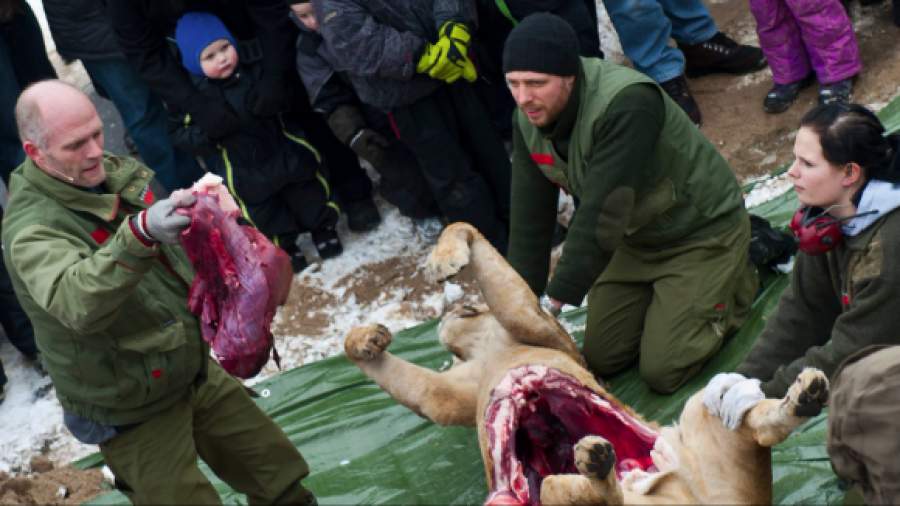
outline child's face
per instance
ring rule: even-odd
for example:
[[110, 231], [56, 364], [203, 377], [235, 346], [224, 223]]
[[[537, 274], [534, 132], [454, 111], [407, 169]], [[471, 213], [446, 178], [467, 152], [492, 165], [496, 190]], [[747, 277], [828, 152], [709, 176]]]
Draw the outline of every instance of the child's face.
[[311, 2], [307, 2], [303, 3], [296, 3], [291, 5], [291, 9], [295, 15], [307, 29], [314, 32], [318, 32], [319, 28], [318, 22], [312, 7]]
[[233, 45], [226, 39], [219, 39], [207, 46], [200, 54], [200, 60], [201, 68], [206, 76], [212, 79], [224, 79], [230, 77], [234, 71], [238, 63], [238, 57], [237, 52]]

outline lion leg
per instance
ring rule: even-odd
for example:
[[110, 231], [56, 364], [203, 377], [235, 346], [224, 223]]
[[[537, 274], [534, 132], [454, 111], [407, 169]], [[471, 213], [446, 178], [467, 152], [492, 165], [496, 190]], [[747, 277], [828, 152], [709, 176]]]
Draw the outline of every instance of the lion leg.
[[557, 349], [566, 353], [584, 366], [583, 357], [575, 344], [556, 319], [541, 309], [537, 298], [528, 285], [477, 229], [467, 223], [456, 222], [445, 229], [426, 263], [426, 270], [433, 279], [444, 279], [457, 273], [467, 265], [471, 265], [486, 303], [494, 316], [513, 338], [524, 344]]
[[827, 377], [822, 371], [811, 368], [805, 368], [798, 376], [783, 399], [767, 399], [760, 402], [749, 411], [745, 417], [744, 423], [753, 431], [754, 438], [760, 446], [770, 447], [781, 442], [797, 427], [811, 417], [818, 415], [827, 401], [829, 393], [829, 385]]
[[392, 339], [390, 331], [382, 325], [369, 325], [352, 328], [345, 339], [345, 353], [361, 370], [400, 404], [420, 415], [442, 425], [475, 425], [477, 384], [481, 369], [470, 363], [463, 363], [445, 372], [441, 373], [410, 363], [386, 351]]
[[545, 478], [541, 486], [541, 504], [574, 504], [611, 505], [623, 504], [623, 493], [614, 471], [616, 460], [615, 452], [611, 444], [605, 439], [599, 436], [584, 436], [575, 446], [575, 464], [580, 474], [576, 475], [552, 475]]

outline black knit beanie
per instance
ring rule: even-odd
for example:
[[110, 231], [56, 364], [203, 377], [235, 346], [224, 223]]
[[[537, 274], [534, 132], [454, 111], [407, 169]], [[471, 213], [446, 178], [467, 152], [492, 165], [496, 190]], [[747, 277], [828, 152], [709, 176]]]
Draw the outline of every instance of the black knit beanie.
[[569, 24], [558, 16], [548, 13], [535, 13], [524, 18], [511, 32], [506, 40], [503, 53], [503, 72], [520, 71], [531, 71], [563, 76], [577, 75], [579, 65], [579, 50], [577, 36]]

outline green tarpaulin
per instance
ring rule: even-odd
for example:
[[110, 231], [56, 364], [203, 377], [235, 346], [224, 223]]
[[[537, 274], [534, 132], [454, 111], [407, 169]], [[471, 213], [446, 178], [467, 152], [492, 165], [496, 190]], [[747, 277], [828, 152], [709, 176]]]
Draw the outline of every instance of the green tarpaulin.
[[[281, 426], [309, 462], [312, 473], [304, 482], [317, 496], [320, 504], [479, 504], [487, 495], [484, 473], [474, 429], [437, 426], [396, 404], [341, 355], [279, 374], [253, 387], [263, 395], [257, 402]], [[732, 370], [748, 350], [788, 282], [785, 276], [770, 276], [748, 322], [706, 366], [702, 373], [673, 396], [661, 396], [650, 391], [638, 378], [634, 369], [610, 379], [611, 392], [649, 419], [666, 423], [676, 418], [685, 400], [718, 372]], [[773, 451], [774, 501], [780, 504], [818, 503], [841, 504], [844, 495], [830, 466], [824, 444], [826, 427], [824, 413], [807, 423]], [[437, 342], [435, 321], [396, 334], [390, 351], [406, 359], [434, 369], [445, 367], [451, 357]], [[753, 213], [769, 218], [777, 226], [785, 227], [797, 204], [792, 192], [752, 209]], [[880, 113], [889, 129], [900, 128], [900, 101], [896, 100]], [[243, 499], [209, 473], [226, 503], [243, 503]], [[109, 493], [95, 499], [91, 504], [115, 504], [125, 502], [124, 495]], [[579, 309], [563, 316], [575, 326], [584, 324], [585, 311]], [[82, 466], [97, 465], [101, 459], [95, 455], [77, 463]]]

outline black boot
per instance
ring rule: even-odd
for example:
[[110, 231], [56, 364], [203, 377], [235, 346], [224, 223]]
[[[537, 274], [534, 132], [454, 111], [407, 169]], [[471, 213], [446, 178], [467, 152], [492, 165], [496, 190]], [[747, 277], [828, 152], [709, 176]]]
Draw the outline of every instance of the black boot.
[[304, 270], [309, 265], [304, 254], [296, 243], [296, 234], [292, 240], [282, 242], [282, 248], [285, 252], [289, 256], [293, 272], [296, 274]]
[[366, 198], [345, 204], [344, 209], [347, 215], [349, 229], [355, 232], [366, 232], [374, 229], [381, 223], [381, 217], [376, 206], [371, 198]]
[[660, 85], [666, 92], [685, 112], [694, 124], [698, 126], [702, 125], [702, 116], [699, 108], [691, 93], [684, 75], [682, 75], [661, 83]]
[[763, 106], [765, 112], [775, 114], [786, 111], [794, 102], [798, 96], [801, 89], [805, 88], [813, 83], [813, 74], [810, 75], [798, 81], [785, 84], [775, 84], [769, 91], [764, 99]]
[[849, 104], [851, 96], [853, 84], [853, 77], [827, 84], [821, 84], [819, 88], [818, 99], [819, 105], [824, 105], [838, 103], [845, 104]]
[[321, 259], [323, 260], [335, 257], [339, 255], [343, 252], [343, 247], [337, 234], [334, 229], [320, 229], [312, 232], [312, 239]]
[[684, 44], [679, 41], [678, 46], [684, 54], [686, 62], [686, 72], [689, 77], [695, 77], [713, 73], [721, 73], [742, 74], [760, 70], [766, 67], [767, 62], [760, 48], [752, 46], [739, 44], [721, 32], [717, 32], [713, 37], [706, 41], [698, 44]]

